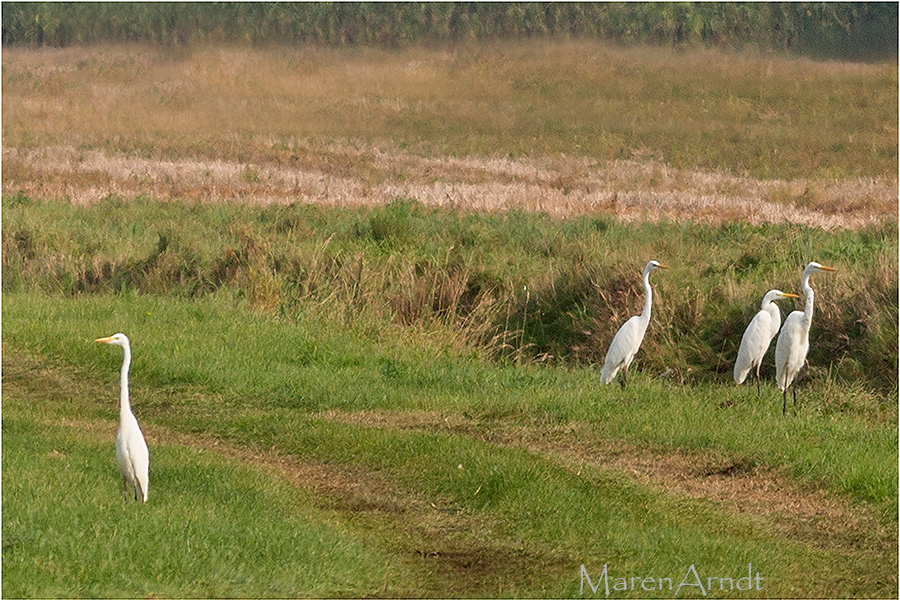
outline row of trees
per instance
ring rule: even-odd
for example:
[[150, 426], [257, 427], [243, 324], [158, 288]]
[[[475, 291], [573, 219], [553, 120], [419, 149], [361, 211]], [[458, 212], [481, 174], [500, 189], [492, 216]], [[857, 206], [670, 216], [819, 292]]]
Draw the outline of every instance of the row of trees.
[[695, 45], [756, 49], [835, 58], [892, 58], [897, 56], [898, 3], [833, 3], [829, 2], [639, 3], [402, 2], [390, 3], [324, 2], [278, 3], [238, 2], [166, 3], [4, 2], [2, 13], [2, 44], [59, 46], [103, 42], [147, 42], [175, 45], [199, 42], [308, 43], [394, 47], [424, 43], [452, 43], [476, 40], [561, 36], [598, 38], [624, 43]]

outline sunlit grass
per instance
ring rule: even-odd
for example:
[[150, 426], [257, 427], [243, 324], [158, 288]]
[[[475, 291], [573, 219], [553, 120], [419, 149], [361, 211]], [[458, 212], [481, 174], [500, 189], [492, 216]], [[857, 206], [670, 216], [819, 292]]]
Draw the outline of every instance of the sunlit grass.
[[384, 583], [384, 555], [371, 552], [341, 528], [329, 523], [329, 516], [310, 508], [310, 498], [259, 470], [196, 449], [172, 444], [152, 444], [150, 494], [147, 505], [124, 502], [113, 452], [114, 421], [98, 432], [90, 426], [103, 422], [72, 421], [73, 412], [48, 409], [49, 400], [3, 394], [3, 534], [4, 596], [13, 597], [233, 597], [358, 596]]
[[[133, 339], [135, 380], [153, 388], [197, 385], [216, 397], [208, 402], [232, 409], [234, 419], [208, 423], [207, 411], [219, 411], [209, 404], [193, 426], [232, 438], [234, 425], [256, 420], [269, 432], [263, 444], [281, 445], [283, 432], [270, 424], [298, 412], [389, 410], [444, 410], [485, 416], [506, 415], [515, 419], [545, 415], [558, 420], [590, 423], [596, 436], [680, 449], [713, 450], [792, 472], [866, 501], [887, 502], [897, 498], [895, 417], [885, 424], [873, 424], [862, 414], [835, 415], [823, 410], [820, 387], [803, 388], [797, 415], [788, 420], [780, 415], [780, 396], [772, 385], [758, 398], [748, 389], [735, 389], [732, 384], [683, 388], [637, 375], [624, 394], [615, 386], [601, 387], [593, 370], [562, 371], [538, 367], [490, 367], [455, 353], [442, 357], [440, 341], [399, 344], [398, 333], [387, 331], [373, 340], [358, 329], [302, 320], [291, 324], [250, 311], [231, 308], [227, 297], [190, 303], [141, 297], [83, 299], [63, 302], [13, 294], [4, 305], [5, 342], [88, 368], [95, 374], [104, 365], [112, 388], [115, 380], [115, 358], [88, 344], [94, 337], [125, 329]], [[197, 400], [164, 396], [149, 398], [142, 411], [166, 421], [167, 411], [178, 408], [191, 414]], [[308, 431], [310, 424], [298, 424], [284, 431]], [[322, 453], [321, 441], [313, 446]]]
[[[766, 578], [769, 597], [896, 597], [897, 500], [897, 66], [830, 63], [703, 51], [613, 48], [590, 42], [541, 42], [395, 51], [360, 49], [186, 47], [172, 52], [143, 46], [4, 50], [3, 177], [3, 571], [6, 596], [199, 597], [557, 597], [578, 595], [579, 568], [680, 578], [692, 562], [706, 575], [740, 576], [751, 562]], [[802, 267], [813, 259], [839, 268], [812, 281], [817, 293], [809, 363], [796, 410], [784, 418], [768, 358], [762, 391], [733, 385], [729, 373], [740, 335], [770, 287], [796, 292]], [[119, 355], [91, 341], [120, 330], [132, 337], [132, 405], [151, 442], [150, 502], [143, 507], [122, 503], [112, 448]], [[641, 306], [640, 269], [652, 257], [672, 267], [654, 278], [655, 314], [626, 389], [599, 385], [597, 367], [616, 328]], [[689, 488], [734, 476], [734, 483], [760, 485], [737, 499]], [[615, 462], [620, 450], [657, 471]]]

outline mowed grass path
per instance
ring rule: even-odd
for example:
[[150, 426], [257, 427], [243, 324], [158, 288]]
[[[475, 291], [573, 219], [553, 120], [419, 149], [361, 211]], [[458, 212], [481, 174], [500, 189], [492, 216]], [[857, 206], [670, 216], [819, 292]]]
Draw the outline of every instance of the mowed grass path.
[[[744, 577], [749, 562], [766, 580], [755, 596], [896, 596], [897, 427], [847, 415], [823, 417], [809, 410], [783, 420], [770, 386], [759, 399], [750, 390], [703, 386], [683, 388], [637, 376], [624, 394], [614, 387], [599, 388], [594, 370], [491, 366], [430, 338], [409, 338], [400, 329], [369, 332], [315, 319], [290, 321], [263, 315], [223, 294], [192, 302], [129, 294], [66, 299], [7, 293], [3, 301], [4, 586], [11, 596], [578, 596], [580, 564], [597, 573], [607, 564], [612, 577], [670, 577], [679, 583], [692, 563], [704, 577]], [[596, 460], [605, 446], [660, 458], [679, 454], [694, 459], [700, 469], [686, 472], [696, 480], [774, 478], [814, 506], [809, 515], [771, 514], [669, 489], [663, 480], [636, 478], [610, 460]], [[144, 507], [123, 504], [113, 453], [119, 355], [91, 341], [122, 329], [133, 340], [132, 403], [151, 445], [151, 501]], [[672, 596], [672, 591], [626, 591], [616, 596]], [[746, 596], [747, 592], [714, 590], [712, 596]]]

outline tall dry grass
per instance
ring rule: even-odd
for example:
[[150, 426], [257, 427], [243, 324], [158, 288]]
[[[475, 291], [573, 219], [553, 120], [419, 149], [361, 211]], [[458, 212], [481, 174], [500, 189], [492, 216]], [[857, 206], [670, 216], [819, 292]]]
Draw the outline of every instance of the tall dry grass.
[[571, 157], [522, 159], [503, 157], [427, 158], [394, 148], [333, 143], [325, 147], [293, 140], [292, 149], [298, 154], [328, 153], [328, 165], [312, 158], [306, 165], [187, 159], [171, 160], [118, 156], [64, 147], [44, 148], [37, 150], [4, 149], [4, 177], [8, 188], [30, 196], [67, 199], [84, 206], [110, 195], [210, 202], [236, 201], [260, 204], [283, 204], [297, 201], [345, 207], [387, 204], [398, 198], [413, 198], [429, 206], [488, 211], [524, 210], [542, 212], [558, 217], [611, 212], [624, 221], [671, 219], [720, 223], [737, 220], [753, 223], [792, 223], [829, 229], [842, 228], [857, 229], [896, 213], [895, 185], [871, 177], [839, 180], [764, 180], [691, 170], [678, 170], [656, 161], [619, 160], [601, 164], [588, 159]]
[[138, 46], [30, 50], [15, 48], [4, 50], [3, 139], [5, 148], [63, 146], [150, 157], [285, 163], [308, 160], [328, 163], [328, 153], [297, 153], [295, 142], [361, 141], [408, 149], [425, 156], [573, 156], [600, 161], [653, 159], [671, 167], [767, 178], [897, 177], [897, 74], [894, 65], [827, 63], [701, 51], [677, 52], [655, 49], [617, 49], [593, 42], [496, 44], [451, 50], [331, 50], [311, 47], [260, 49], [213, 47], [172, 50]]

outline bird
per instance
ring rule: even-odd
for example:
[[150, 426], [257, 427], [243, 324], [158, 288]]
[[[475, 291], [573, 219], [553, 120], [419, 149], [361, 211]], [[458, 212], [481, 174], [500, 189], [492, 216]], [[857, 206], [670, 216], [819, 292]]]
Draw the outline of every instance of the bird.
[[735, 383], [739, 385], [744, 382], [751, 370], [755, 369], [758, 394], [760, 383], [759, 369], [764, 356], [781, 325], [781, 314], [774, 301], [779, 299], [790, 298], [798, 298], [800, 296], [772, 289], [764, 295], [761, 305], [761, 309], [753, 318], [744, 332], [735, 364], [733, 375]]
[[[803, 311], [794, 311], [789, 314], [779, 334], [776, 344], [775, 358], [776, 362], [776, 381], [780, 390], [783, 394], [783, 415], [786, 415], [786, 397], [788, 388], [792, 385], [805, 362], [809, 347], [809, 333], [813, 315], [814, 293], [809, 284], [809, 278], [814, 273], [825, 271], [837, 271], [836, 268], [824, 266], [816, 262], [810, 262], [804, 270], [801, 280], [801, 286], [805, 299], [805, 306]], [[796, 406], [796, 385], [792, 390], [795, 408]]]
[[145, 503], [148, 497], [149, 450], [136, 418], [131, 410], [129, 397], [128, 376], [131, 360], [131, 352], [129, 339], [125, 334], [117, 333], [109, 337], [97, 338], [95, 342], [123, 347], [124, 355], [120, 373], [120, 408], [119, 425], [116, 438], [116, 456], [123, 482], [124, 493], [127, 501], [129, 485], [133, 490], [135, 500]]
[[669, 268], [653, 260], [648, 262], [643, 271], [642, 278], [645, 294], [644, 310], [640, 315], [629, 318], [619, 329], [613, 339], [608, 350], [601, 372], [601, 382], [605, 384], [611, 383], [621, 368], [622, 372], [621, 386], [624, 390], [626, 385], [627, 373], [629, 367], [639, 349], [650, 321], [652, 300], [652, 291], [649, 281], [649, 274], [656, 269], [665, 269]]

